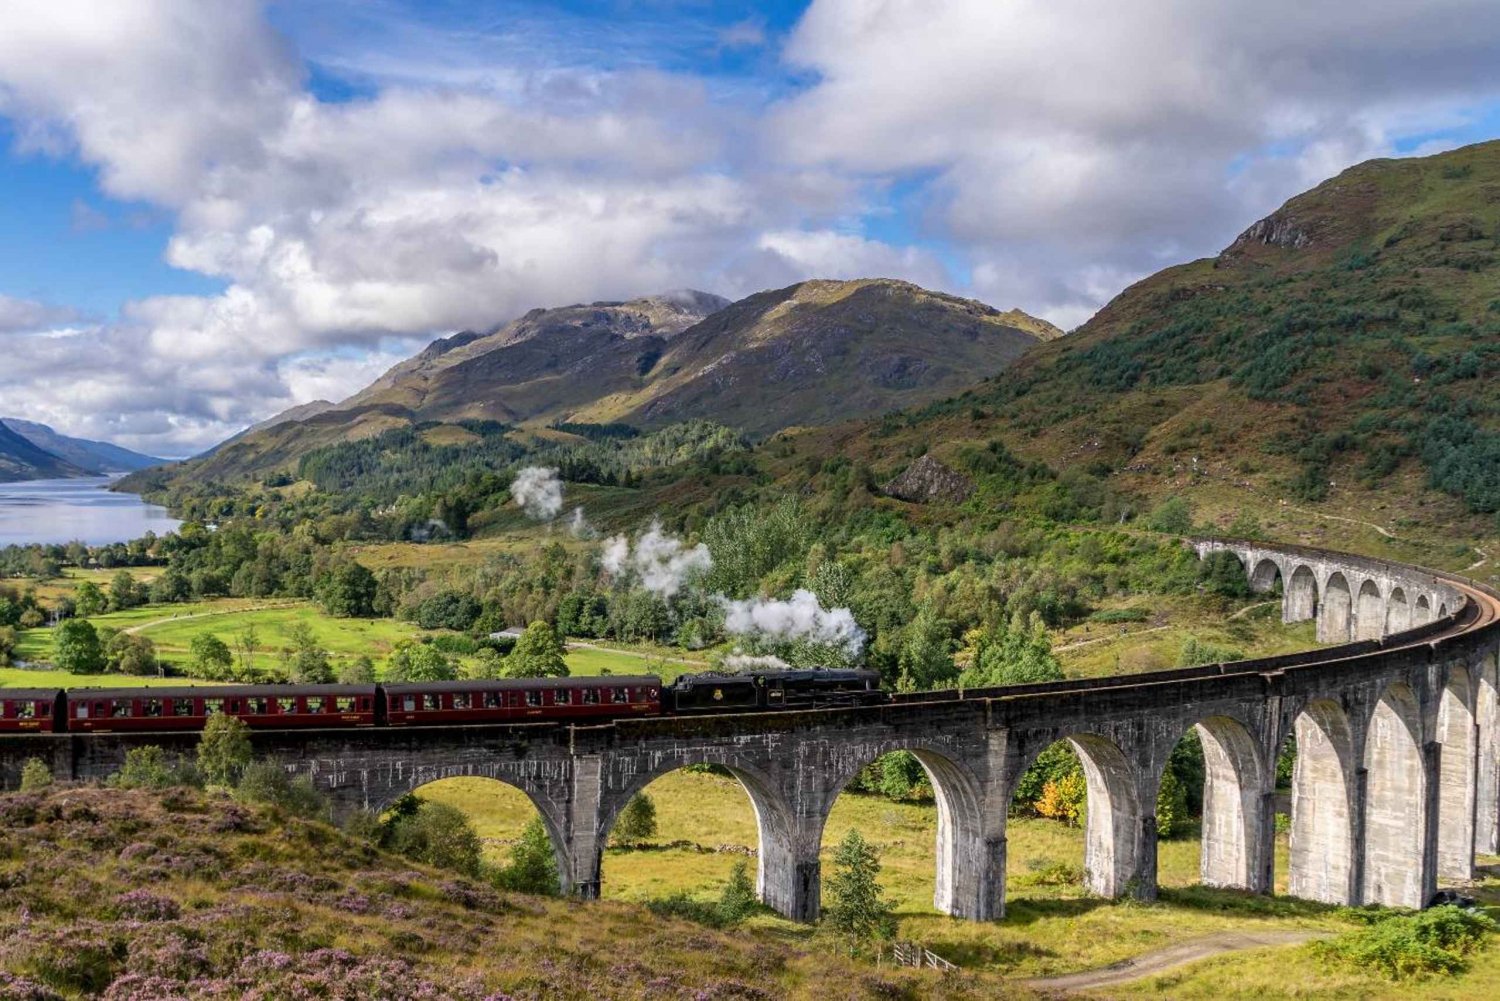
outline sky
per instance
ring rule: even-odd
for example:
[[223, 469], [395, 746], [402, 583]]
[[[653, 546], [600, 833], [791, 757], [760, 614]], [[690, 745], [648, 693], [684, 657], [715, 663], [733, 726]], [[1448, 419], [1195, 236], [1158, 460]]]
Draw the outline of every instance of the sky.
[[734, 297], [811, 278], [897, 277], [1076, 326], [1131, 282], [1173, 263], [1214, 253], [1289, 197], [1369, 157], [1420, 155], [1500, 136], [1500, 4], [1490, 0], [828, 0], [762, 3], [668, 0], [8, 0], [0, 6], [0, 412], [169, 457], [192, 454], [290, 405], [347, 396], [437, 335], [496, 326], [531, 308], [696, 288]]

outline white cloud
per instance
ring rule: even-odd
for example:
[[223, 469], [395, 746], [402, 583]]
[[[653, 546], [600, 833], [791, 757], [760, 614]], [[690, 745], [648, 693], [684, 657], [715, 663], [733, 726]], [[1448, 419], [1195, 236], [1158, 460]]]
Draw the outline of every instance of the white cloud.
[[[147, 205], [173, 221], [167, 262], [223, 281], [220, 295], [150, 297], [125, 305], [118, 323], [32, 337], [78, 321], [68, 310], [0, 297], [0, 329], [12, 351], [0, 389], [20, 413], [162, 451], [194, 450], [298, 401], [345, 395], [421, 339], [463, 327], [489, 327], [531, 307], [694, 286], [736, 296], [809, 277], [888, 275], [1030, 309], [1071, 327], [1136, 276], [1213, 249], [1289, 195], [1364, 157], [1392, 152], [1397, 139], [1460, 125], [1500, 88], [1500, 6], [1488, 0], [1369, 0], [1358, 8], [1299, 0], [1007, 0], [815, 0], [784, 49], [800, 88], [767, 109], [763, 89], [650, 68], [650, 31], [637, 30], [624, 58], [609, 60], [607, 35], [574, 18], [557, 30], [577, 35], [540, 45], [535, 16], [495, 32], [402, 25], [386, 5], [344, 4], [301, 6], [278, 8], [278, 24], [300, 23], [319, 61], [359, 77], [361, 95], [343, 104], [318, 101], [309, 90], [307, 57], [273, 27], [258, 0], [14, 0], [0, 7], [0, 109], [23, 147], [97, 167], [102, 194]], [[920, 242], [895, 247], [868, 224], [913, 185]], [[762, 43], [754, 23], [660, 41], [677, 52]]]

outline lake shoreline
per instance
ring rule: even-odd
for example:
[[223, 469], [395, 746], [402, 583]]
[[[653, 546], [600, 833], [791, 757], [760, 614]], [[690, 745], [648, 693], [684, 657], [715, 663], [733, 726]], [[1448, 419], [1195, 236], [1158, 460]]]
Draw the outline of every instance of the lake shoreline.
[[162, 535], [176, 530], [182, 524], [162, 506], [146, 502], [137, 495], [109, 489], [120, 476], [99, 476], [0, 483], [0, 546], [63, 545], [76, 541], [93, 546], [127, 542], [151, 532]]

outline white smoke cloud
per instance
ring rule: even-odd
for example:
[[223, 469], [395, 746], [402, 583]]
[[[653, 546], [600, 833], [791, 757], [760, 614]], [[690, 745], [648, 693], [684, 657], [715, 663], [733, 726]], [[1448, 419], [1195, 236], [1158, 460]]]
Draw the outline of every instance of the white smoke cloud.
[[549, 521], [557, 516], [563, 506], [563, 486], [558, 474], [558, 469], [550, 467], [525, 467], [518, 473], [510, 488], [512, 497], [531, 519]]
[[805, 589], [797, 589], [789, 600], [761, 599], [726, 601], [725, 631], [731, 634], [786, 642], [807, 641], [838, 647], [857, 657], [862, 651], [866, 637], [849, 608], [824, 609], [814, 593]]
[[582, 505], [573, 509], [568, 520], [568, 530], [573, 537], [580, 539], [586, 539], [593, 538], [596, 534], [592, 525], [587, 521]]
[[791, 666], [788, 662], [774, 655], [750, 655], [735, 653], [724, 657], [721, 662], [721, 666], [724, 670], [734, 672], [746, 672], [756, 670], [785, 670]]
[[670, 598], [681, 590], [691, 577], [707, 573], [714, 563], [708, 549], [704, 544], [689, 547], [678, 538], [662, 530], [659, 520], [653, 520], [649, 529], [638, 538], [633, 546], [624, 534], [614, 536], [606, 542], [602, 563], [605, 570], [613, 576], [636, 575], [645, 589], [663, 598]]

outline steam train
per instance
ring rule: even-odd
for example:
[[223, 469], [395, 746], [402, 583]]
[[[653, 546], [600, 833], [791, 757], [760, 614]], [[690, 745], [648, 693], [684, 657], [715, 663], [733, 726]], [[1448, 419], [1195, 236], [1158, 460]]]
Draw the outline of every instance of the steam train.
[[227, 714], [259, 729], [390, 727], [526, 722], [590, 722], [642, 717], [828, 708], [880, 704], [887, 700], [876, 672], [863, 670], [781, 670], [742, 674], [709, 673], [682, 675], [669, 685], [651, 675], [333, 685], [253, 685], [132, 688], [0, 689], [0, 733], [67, 733], [201, 730], [212, 715]]

